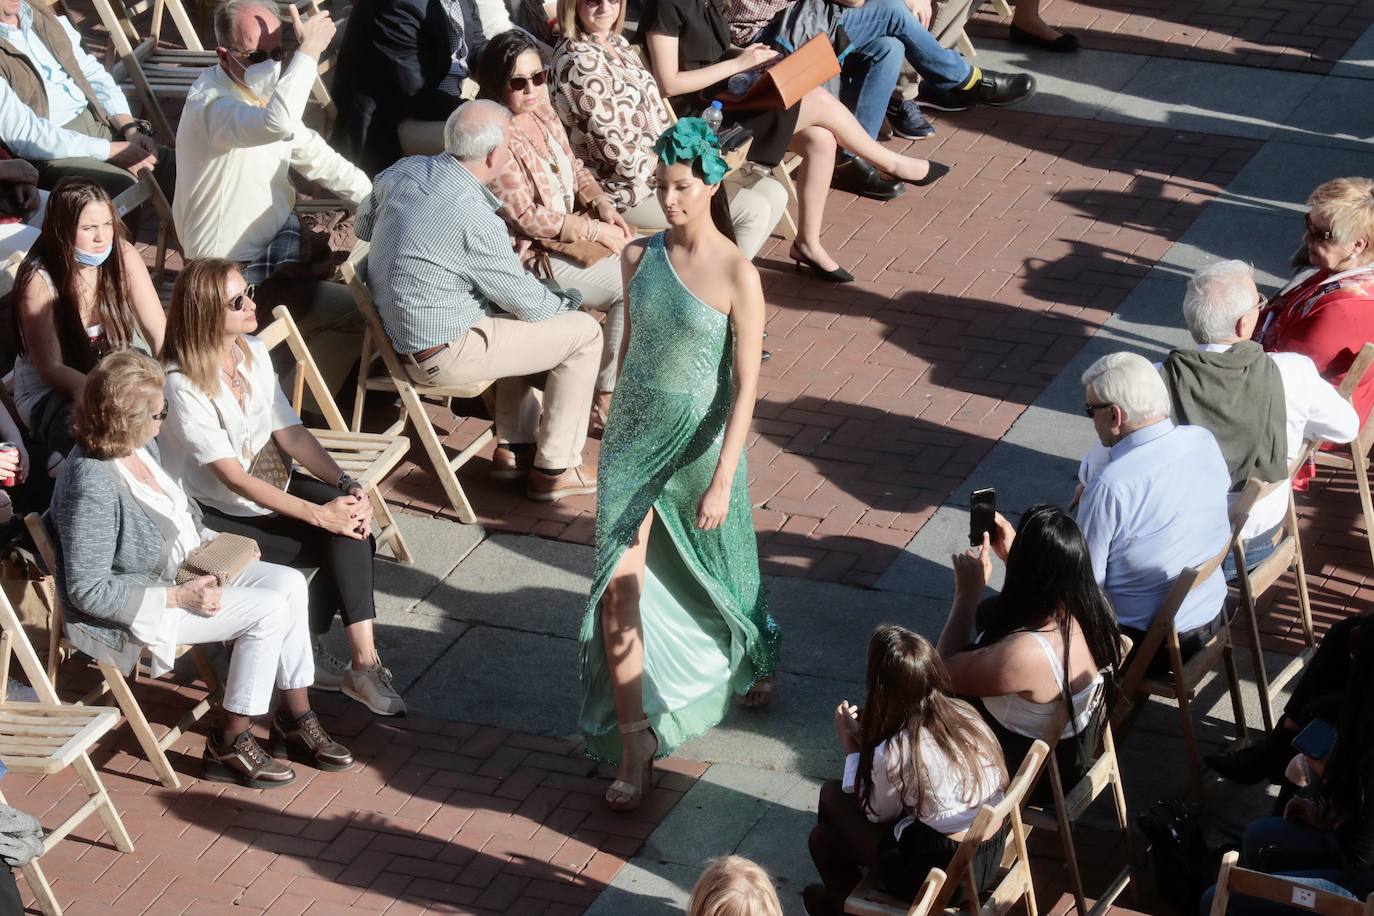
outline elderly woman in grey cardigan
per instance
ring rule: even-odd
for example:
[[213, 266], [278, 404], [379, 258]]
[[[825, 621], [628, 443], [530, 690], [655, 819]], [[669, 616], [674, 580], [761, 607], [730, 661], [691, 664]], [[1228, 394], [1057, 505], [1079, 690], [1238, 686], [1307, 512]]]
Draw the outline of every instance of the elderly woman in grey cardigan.
[[[214, 534], [201, 526], [199, 510], [160, 468], [154, 438], [167, 414], [162, 367], [136, 350], [108, 355], [90, 374], [70, 423], [77, 444], [58, 479], [51, 512], [58, 534], [57, 584], [64, 607], [66, 634], [80, 650], [131, 672], [142, 650], [149, 650], [155, 675], [170, 669], [177, 646], [226, 641], [235, 643], [224, 692], [222, 724], [207, 741], [204, 757], [205, 777], [261, 789], [292, 783], [295, 771], [273, 757], [288, 756], [327, 770], [347, 769], [354, 761], [348, 750], [327, 736], [310, 706], [306, 691], [315, 675], [306, 618], [307, 584], [299, 571], [256, 560], [222, 589], [214, 576], [203, 576], [181, 585], [174, 584], [176, 570], [190, 552]], [[256, 742], [251, 719], [267, 714], [274, 685], [282, 690], [282, 705], [272, 723], [272, 757]]]

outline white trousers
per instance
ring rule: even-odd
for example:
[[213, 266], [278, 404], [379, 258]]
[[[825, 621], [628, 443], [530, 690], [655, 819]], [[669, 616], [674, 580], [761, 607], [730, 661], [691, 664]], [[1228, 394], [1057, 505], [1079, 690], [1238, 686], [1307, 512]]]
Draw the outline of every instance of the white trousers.
[[608, 256], [585, 268], [560, 255], [552, 254], [549, 259], [554, 281], [561, 287], [577, 289], [583, 294], [582, 307], [587, 310], [604, 311], [607, 317], [602, 325], [603, 340], [596, 385], [596, 391], [611, 391], [615, 388], [618, 358], [624, 334], [625, 310], [621, 262], [619, 256]]
[[176, 643], [182, 645], [233, 641], [234, 645], [222, 707], [232, 714], [258, 717], [268, 712], [274, 686], [283, 689], [305, 688], [313, 684], [315, 671], [308, 627], [307, 581], [298, 570], [256, 560], [223, 590], [221, 609], [212, 617], [201, 617], [186, 611], [177, 626]]

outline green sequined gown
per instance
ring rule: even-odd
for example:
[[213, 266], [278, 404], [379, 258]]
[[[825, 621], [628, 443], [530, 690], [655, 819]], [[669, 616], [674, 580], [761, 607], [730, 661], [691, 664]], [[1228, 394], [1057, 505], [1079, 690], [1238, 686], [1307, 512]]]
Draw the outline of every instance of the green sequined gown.
[[631, 338], [600, 449], [596, 530], [596, 569], [580, 635], [580, 659], [583, 696], [579, 725], [589, 755], [618, 763], [621, 747], [601, 629], [600, 600], [617, 565], [649, 510], [654, 510], [640, 610], [644, 655], [643, 696], [645, 711], [658, 736], [660, 756], [720, 722], [735, 696], [745, 694], [756, 679], [771, 676], [776, 666], [778, 633], [761, 591], [757, 548], [743, 455], [733, 480], [727, 519], [717, 530], [700, 531], [695, 524], [699, 502], [714, 475], [733, 398], [733, 337], [729, 319], [691, 294], [671, 267], [661, 234], [650, 239], [630, 285]]

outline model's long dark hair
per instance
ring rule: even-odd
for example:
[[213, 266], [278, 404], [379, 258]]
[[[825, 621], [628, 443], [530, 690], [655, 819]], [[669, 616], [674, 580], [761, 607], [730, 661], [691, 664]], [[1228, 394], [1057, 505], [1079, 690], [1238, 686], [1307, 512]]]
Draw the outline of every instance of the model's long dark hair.
[[[50, 194], [40, 234], [19, 268], [14, 287], [16, 291], [25, 290], [29, 282], [44, 282], [35, 273], [45, 270], [57, 294], [53, 313], [63, 364], [83, 373], [90, 372], [102, 354], [92, 348], [80, 315], [81, 294], [78, 285], [78, 264], [74, 256], [76, 234], [83, 210], [92, 203], [108, 206], [113, 217], [112, 248], [105, 262], [98, 268], [93, 292], [97, 316], [110, 350], [126, 349], [133, 341], [135, 322], [123, 268], [122, 245], [126, 236], [123, 225], [106, 191], [90, 179], [71, 177], [58, 182]], [[20, 353], [28, 352], [19, 320], [19, 310], [15, 308], [16, 336]]]
[[954, 697], [946, 668], [932, 645], [920, 635], [898, 625], [881, 625], [873, 631], [868, 646], [866, 695], [861, 713], [861, 743], [858, 776], [861, 803], [867, 808], [871, 799], [873, 758], [876, 747], [906, 731], [910, 752], [908, 770], [894, 774], [894, 783], [902, 799], [915, 798], [913, 810], [922, 811], [930, 782], [918, 749], [922, 734], [930, 737], [956, 769], [960, 796], [970, 807], [982, 803], [979, 791], [997, 788], [983, 785], [982, 776], [987, 762], [995, 762], [1000, 770], [1000, 786], [1005, 786], [1007, 778], [1002, 750], [974, 708]]
[[1358, 644], [1352, 664], [1338, 729], [1336, 742], [1328, 756], [1318, 791], [1318, 799], [1338, 823], [1361, 817], [1366, 810], [1366, 801], [1374, 791], [1374, 718], [1369, 711], [1374, 699], [1374, 629], [1364, 625], [1353, 631], [1357, 635]]
[[498, 35], [487, 44], [479, 58], [474, 76], [479, 88], [478, 98], [490, 100], [504, 105], [508, 83], [517, 60], [526, 51], [535, 51], [543, 64], [547, 65], [543, 50], [533, 38], [520, 29], [513, 29]]
[[1069, 658], [1072, 624], [1076, 620], [1097, 668], [1111, 668], [1112, 676], [1107, 679], [1106, 709], [1114, 702], [1116, 674], [1120, 666], [1120, 632], [1110, 601], [1096, 581], [1089, 551], [1078, 524], [1066, 511], [1054, 505], [1031, 506], [1021, 520], [1007, 560], [1005, 582], [982, 642], [987, 645], [1015, 631], [1040, 630], [1053, 620], [1062, 642], [1066, 697], [1071, 696]]

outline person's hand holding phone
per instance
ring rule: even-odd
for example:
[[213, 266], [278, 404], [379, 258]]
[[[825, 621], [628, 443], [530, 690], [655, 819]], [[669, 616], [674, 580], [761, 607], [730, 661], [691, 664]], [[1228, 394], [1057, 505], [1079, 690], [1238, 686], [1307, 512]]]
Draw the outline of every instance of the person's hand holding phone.
[[984, 534], [983, 542], [977, 551], [971, 550], [953, 555], [952, 560], [954, 569], [956, 596], [979, 596], [986, 587], [991, 574], [991, 558], [989, 535]]

